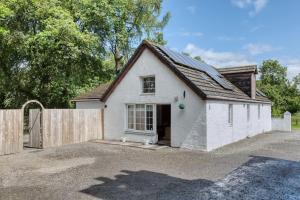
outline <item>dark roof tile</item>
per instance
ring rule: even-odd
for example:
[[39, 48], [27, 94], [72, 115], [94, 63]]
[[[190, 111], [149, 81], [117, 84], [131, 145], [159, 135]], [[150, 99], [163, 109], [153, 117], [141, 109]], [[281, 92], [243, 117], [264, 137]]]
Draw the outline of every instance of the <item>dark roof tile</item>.
[[72, 100], [72, 101], [76, 101], [92, 99], [101, 99], [103, 96], [105, 92], [111, 84], [110, 81], [109, 83], [105, 83], [100, 85], [93, 89], [87, 92], [80, 95]]

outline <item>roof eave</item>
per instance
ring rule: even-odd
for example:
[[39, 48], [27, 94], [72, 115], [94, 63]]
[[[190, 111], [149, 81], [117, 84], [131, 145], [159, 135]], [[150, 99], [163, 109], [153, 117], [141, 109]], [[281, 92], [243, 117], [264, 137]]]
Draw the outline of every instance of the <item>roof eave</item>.
[[257, 103], [273, 104], [272, 103], [271, 101], [267, 101], [252, 99], [248, 99], [232, 98], [228, 97], [214, 96], [207, 96], [207, 100], [225, 100], [229, 101], [242, 102]]
[[71, 102], [78, 102], [93, 101], [101, 101], [101, 98], [79, 98], [77, 99], [73, 99], [69, 101]]

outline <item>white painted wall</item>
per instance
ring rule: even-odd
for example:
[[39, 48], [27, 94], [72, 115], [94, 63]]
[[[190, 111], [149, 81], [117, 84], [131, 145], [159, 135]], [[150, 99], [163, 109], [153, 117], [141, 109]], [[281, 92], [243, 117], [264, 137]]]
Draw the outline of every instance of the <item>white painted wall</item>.
[[[271, 104], [261, 104], [261, 115], [259, 120], [258, 117], [258, 103], [250, 103], [250, 121], [247, 120], [247, 103], [237, 102], [221, 101], [217, 101], [209, 100], [206, 105], [207, 113], [207, 151], [238, 141], [247, 137], [248, 136], [253, 136], [265, 132], [271, 131]], [[228, 104], [233, 104], [233, 123], [231, 126], [228, 122]]]
[[99, 101], [92, 100], [90, 101], [80, 101], [76, 102], [76, 109], [103, 109], [105, 104], [103, 102]]
[[285, 112], [283, 118], [272, 118], [272, 130], [279, 131], [286, 131], [290, 132], [292, 128], [291, 127], [291, 113], [287, 112]]
[[[105, 139], [112, 139], [119, 140], [125, 136], [128, 140], [142, 142], [145, 138], [156, 141], [156, 133], [154, 132], [151, 134], [126, 132], [126, 117], [126, 109], [125, 105], [129, 103], [142, 103], [165, 104], [171, 104], [171, 146], [206, 150], [206, 109], [205, 102], [200, 98], [183, 82], [155, 56], [152, 52], [147, 49], [146, 48], [134, 65], [111, 95], [106, 102], [107, 108], [104, 109], [104, 135]], [[156, 82], [156, 91], [155, 95], [141, 95], [141, 83], [140, 76], [154, 75]], [[181, 111], [178, 107], [179, 103], [185, 103], [185, 109]], [[183, 92], [186, 91], [186, 98], [183, 100]], [[175, 97], [178, 97], [178, 101], [175, 101]]]

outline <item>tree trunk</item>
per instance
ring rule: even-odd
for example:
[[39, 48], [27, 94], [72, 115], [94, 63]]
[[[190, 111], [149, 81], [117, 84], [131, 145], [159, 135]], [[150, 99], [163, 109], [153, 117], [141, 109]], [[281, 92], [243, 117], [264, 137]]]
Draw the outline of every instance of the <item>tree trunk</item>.
[[115, 66], [115, 70], [116, 76], [118, 74], [121, 66], [119, 65], [121, 65], [121, 61], [123, 57], [117, 49], [115, 55], [114, 53]]

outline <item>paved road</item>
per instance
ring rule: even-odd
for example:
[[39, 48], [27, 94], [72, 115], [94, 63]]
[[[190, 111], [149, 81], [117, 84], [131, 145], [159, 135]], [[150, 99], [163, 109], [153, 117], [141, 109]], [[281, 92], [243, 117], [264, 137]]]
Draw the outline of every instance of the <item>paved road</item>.
[[209, 153], [190, 151], [173, 148], [168, 148], [155, 151], [95, 143], [86, 143], [42, 150], [30, 149], [19, 154], [0, 157], [0, 199], [102, 199], [111, 200], [116, 199], [120, 200], [141, 199], [214, 199], [300, 199], [300, 133], [275, 133], [260, 135], [225, 147]]

